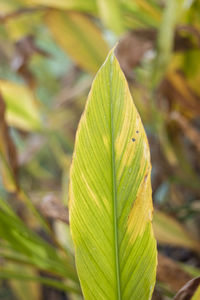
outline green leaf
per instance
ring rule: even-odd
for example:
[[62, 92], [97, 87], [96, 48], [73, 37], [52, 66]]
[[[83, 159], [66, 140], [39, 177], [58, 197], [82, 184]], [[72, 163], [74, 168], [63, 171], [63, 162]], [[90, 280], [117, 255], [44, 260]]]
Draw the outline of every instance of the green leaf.
[[17, 84], [13, 82], [5, 81], [0, 81], [0, 89], [6, 104], [6, 119], [9, 125], [17, 127], [23, 130], [32, 131], [36, 131], [41, 130], [41, 122], [38, 109], [34, 97], [32, 93], [25, 85]]
[[93, 299], [103, 300], [107, 299], [140, 300], [150, 299], [155, 282], [156, 264], [156, 244], [153, 234], [151, 221], [152, 217], [152, 205], [150, 175], [151, 171], [149, 148], [143, 125], [131, 97], [126, 80], [113, 51], [111, 51], [106, 61], [99, 71], [93, 83], [86, 106], [78, 128], [70, 175], [69, 205], [71, 230], [75, 248], [76, 265], [84, 296], [86, 300]]
[[95, 73], [101, 65], [105, 59], [108, 52], [108, 48], [107, 44], [103, 38], [101, 33], [97, 26], [86, 16], [82, 14], [75, 12], [60, 11], [52, 10], [47, 14], [46, 19], [47, 24], [52, 33], [54, 38], [57, 42], [67, 53], [74, 61], [77, 65], [89, 72]]
[[4, 244], [9, 245], [9, 251], [2, 251], [6, 255], [4, 256], [1, 252], [0, 256], [9, 257], [9, 256], [17, 259], [18, 257], [40, 269], [55, 273], [59, 275], [70, 279], [77, 283], [78, 280], [73, 261], [70, 255], [65, 255], [64, 259], [57, 253], [54, 247], [53, 247], [45, 241], [34, 232], [27, 227], [8, 205], [0, 198], [0, 238], [2, 239], [0, 247], [0, 253], [4, 247]]
[[4, 268], [0, 268], [0, 279], [7, 279], [11, 280], [12, 279], [22, 281], [24, 285], [24, 281], [31, 281], [37, 283], [41, 283], [41, 284], [53, 287], [59, 290], [72, 292], [78, 294], [81, 292], [76, 288], [74, 288], [69, 285], [63, 283], [63, 282], [46, 277], [42, 277], [38, 276], [30, 275], [26, 273], [17, 271], [18, 272], [13, 271], [8, 269], [8, 270]]

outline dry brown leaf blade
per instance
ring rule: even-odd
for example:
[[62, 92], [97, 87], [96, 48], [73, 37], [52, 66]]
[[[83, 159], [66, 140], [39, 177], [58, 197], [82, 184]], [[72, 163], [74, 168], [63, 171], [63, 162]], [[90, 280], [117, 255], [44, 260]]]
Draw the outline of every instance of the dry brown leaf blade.
[[18, 174], [18, 170], [17, 153], [16, 148], [9, 133], [9, 129], [6, 123], [5, 118], [6, 105], [5, 104], [2, 96], [0, 93], [0, 155], [1, 161], [0, 165], [2, 174], [3, 181], [8, 190], [12, 192], [17, 190]]
[[176, 122], [188, 138], [193, 144], [196, 148], [199, 153], [200, 153], [200, 135], [197, 129], [191, 125], [189, 121], [183, 116], [177, 112], [175, 111], [176, 112], [172, 112], [171, 117], [172, 120], [176, 121]]
[[157, 280], [165, 283], [169, 286], [172, 291], [176, 292], [185, 284], [190, 280], [192, 279], [192, 278], [189, 273], [188, 273], [181, 268], [178, 264], [178, 263], [171, 259], [160, 253], [158, 255]]
[[195, 292], [199, 286], [200, 284], [200, 277], [198, 277], [191, 280], [184, 285], [175, 296], [173, 299], [174, 300], [191, 300]]
[[52, 194], [47, 194], [42, 200], [42, 201], [38, 207], [41, 213], [46, 217], [52, 220], [56, 221], [58, 220], [68, 224], [69, 222], [68, 210], [67, 209], [56, 196]]

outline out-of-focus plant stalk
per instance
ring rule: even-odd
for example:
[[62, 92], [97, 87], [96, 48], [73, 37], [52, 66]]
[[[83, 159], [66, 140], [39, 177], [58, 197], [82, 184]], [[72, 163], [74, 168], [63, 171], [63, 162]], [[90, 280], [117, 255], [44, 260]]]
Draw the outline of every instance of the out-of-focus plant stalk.
[[152, 87], [154, 90], [159, 83], [162, 79], [166, 72], [171, 58], [173, 47], [174, 38], [176, 25], [182, 13], [184, 6], [184, 2], [186, 1], [180, 0], [170, 0], [166, 1], [166, 6], [163, 13], [163, 16], [159, 32], [158, 31], [157, 50], [157, 55], [155, 61], [155, 63], [152, 74]]

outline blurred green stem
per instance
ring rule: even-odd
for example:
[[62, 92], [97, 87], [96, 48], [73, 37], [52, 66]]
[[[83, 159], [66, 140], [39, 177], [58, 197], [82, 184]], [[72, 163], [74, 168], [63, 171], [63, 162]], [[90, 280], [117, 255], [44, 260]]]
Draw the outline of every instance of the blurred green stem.
[[184, 1], [182, 0], [170, 0], [166, 1], [166, 6], [163, 13], [163, 16], [159, 32], [158, 31], [157, 50], [157, 54], [152, 74], [152, 89], [155, 89], [158, 85], [162, 79], [165, 74], [167, 69], [170, 62], [171, 57], [173, 49], [173, 45], [175, 33], [176, 25], [181, 15], [181, 13], [183, 9], [183, 5]]
[[41, 283], [45, 285], [53, 287], [59, 290], [72, 292], [80, 295], [81, 293], [80, 289], [73, 287], [63, 283], [64, 282], [53, 279], [45, 277], [35, 276], [29, 276], [26, 274], [20, 274], [19, 272], [15, 272], [8, 270], [4, 269], [0, 269], [0, 278], [3, 279], [10, 279], [28, 281], [33, 281]]

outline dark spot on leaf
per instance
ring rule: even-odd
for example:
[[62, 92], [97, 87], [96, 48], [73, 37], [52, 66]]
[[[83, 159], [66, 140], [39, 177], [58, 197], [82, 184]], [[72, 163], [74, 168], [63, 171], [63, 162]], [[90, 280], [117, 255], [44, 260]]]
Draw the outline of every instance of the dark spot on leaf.
[[137, 133], [139, 133], [138, 129], [136, 132]]
[[144, 178], [144, 184], [146, 182], [148, 175], [148, 173], [147, 173]]
[[134, 143], [136, 139], [134, 138], [132, 138], [132, 140]]

